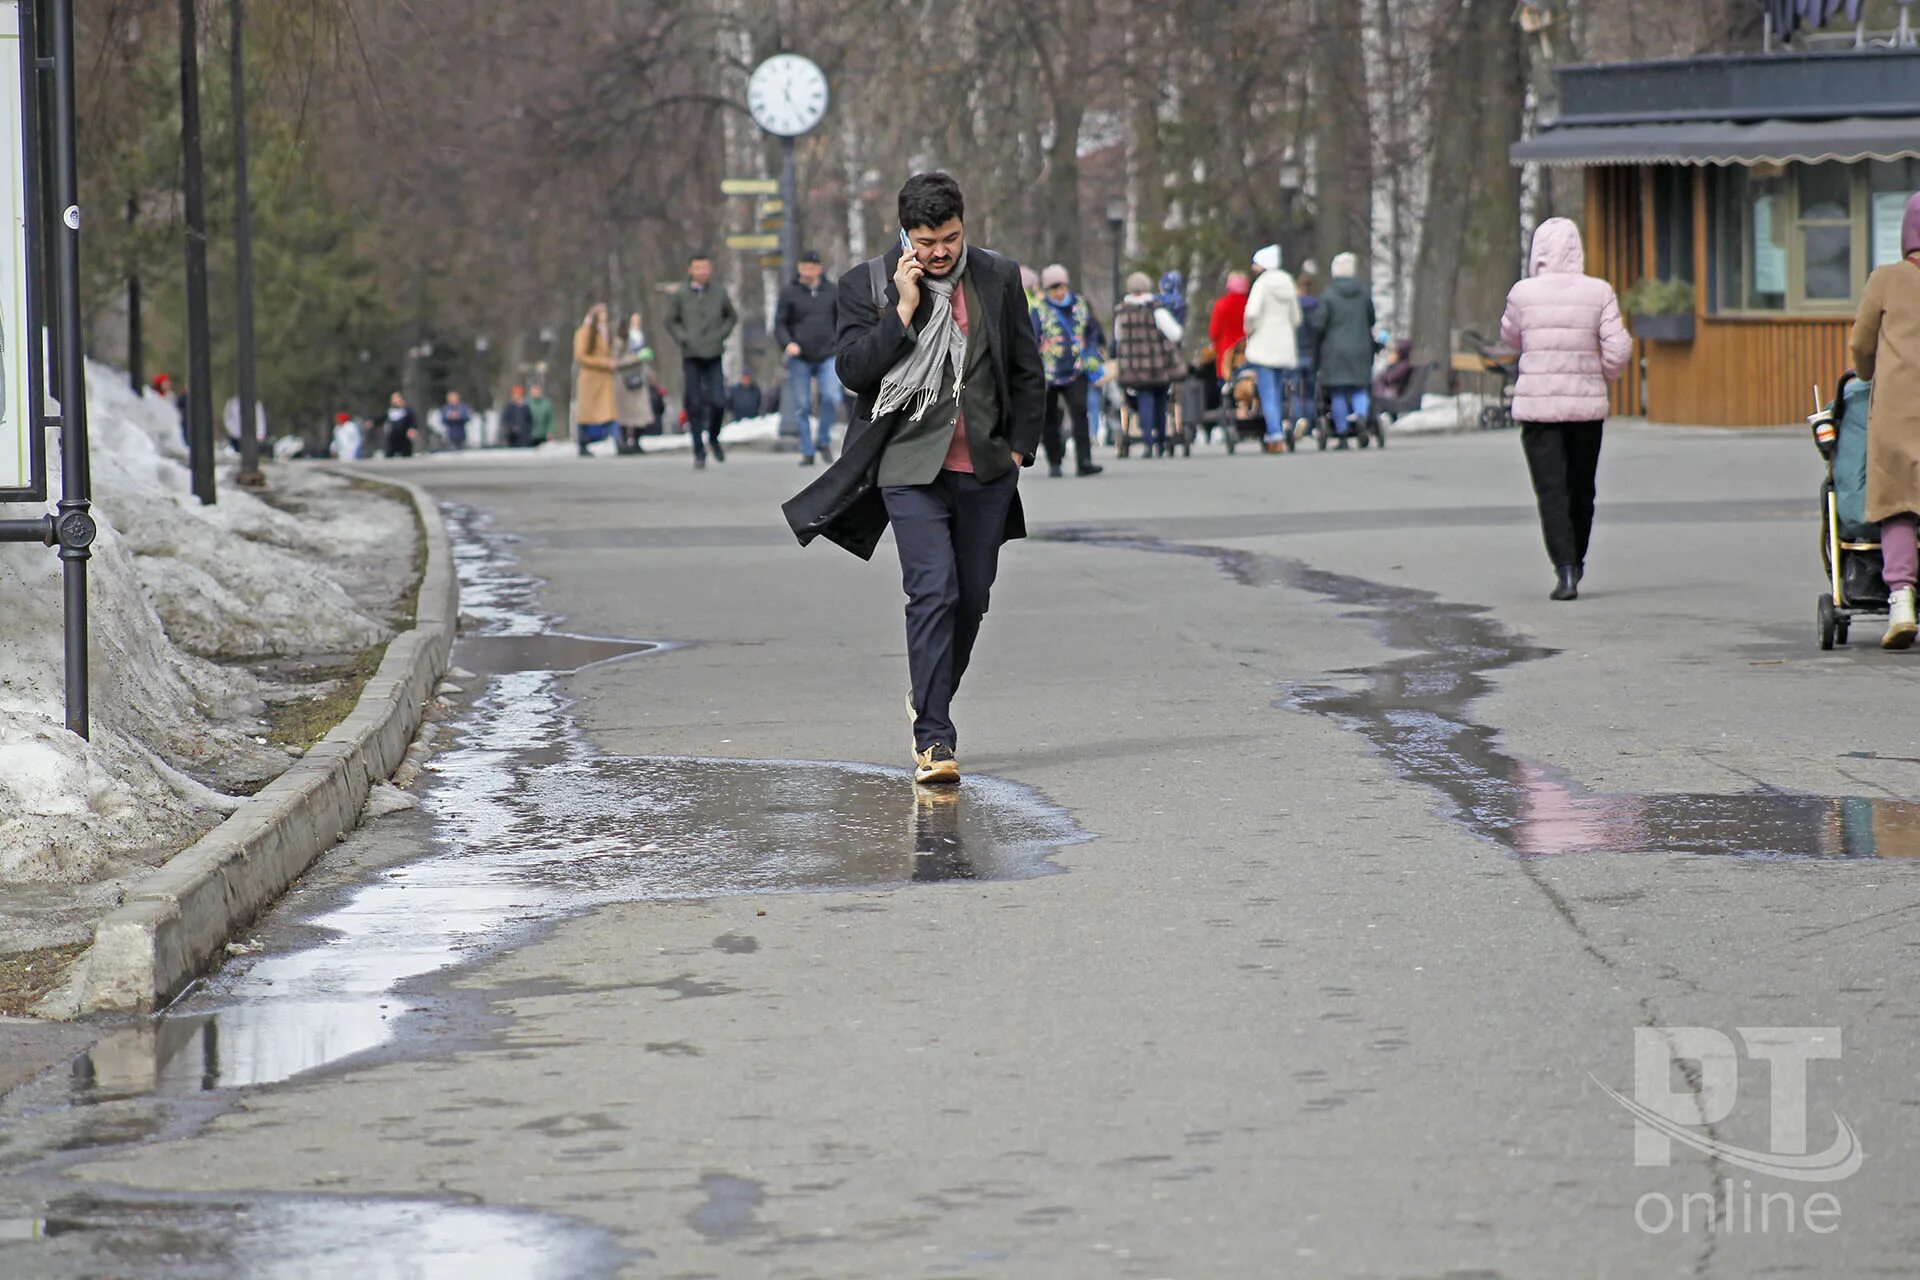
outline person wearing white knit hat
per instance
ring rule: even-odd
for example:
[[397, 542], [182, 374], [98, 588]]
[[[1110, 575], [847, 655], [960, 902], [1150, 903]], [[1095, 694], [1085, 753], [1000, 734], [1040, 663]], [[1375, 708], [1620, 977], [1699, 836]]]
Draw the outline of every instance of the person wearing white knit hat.
[[1250, 293], [1245, 316], [1247, 361], [1253, 368], [1265, 423], [1265, 449], [1269, 452], [1285, 452], [1290, 446], [1286, 415], [1285, 388], [1298, 362], [1297, 333], [1302, 317], [1293, 279], [1281, 268], [1282, 257], [1279, 245], [1269, 244], [1252, 255], [1257, 274]]

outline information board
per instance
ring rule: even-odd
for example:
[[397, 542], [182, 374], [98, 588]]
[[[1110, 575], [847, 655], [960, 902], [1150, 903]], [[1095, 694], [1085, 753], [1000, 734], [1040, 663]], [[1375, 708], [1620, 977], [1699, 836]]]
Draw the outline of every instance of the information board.
[[32, 345], [28, 337], [27, 195], [20, 10], [19, 0], [0, 1], [0, 500], [36, 496], [44, 485], [43, 468], [36, 466], [42, 442], [35, 439], [35, 418], [29, 398], [28, 356]]

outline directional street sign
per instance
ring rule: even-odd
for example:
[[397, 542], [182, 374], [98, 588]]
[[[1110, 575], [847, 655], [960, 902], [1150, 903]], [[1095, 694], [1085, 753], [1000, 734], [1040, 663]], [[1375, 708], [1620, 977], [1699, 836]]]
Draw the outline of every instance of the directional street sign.
[[734, 196], [748, 196], [752, 195], [777, 196], [781, 190], [778, 179], [742, 178], [728, 178], [721, 181], [721, 191], [723, 195]]
[[780, 246], [780, 238], [778, 234], [731, 234], [726, 237], [727, 248], [739, 250], [777, 250]]

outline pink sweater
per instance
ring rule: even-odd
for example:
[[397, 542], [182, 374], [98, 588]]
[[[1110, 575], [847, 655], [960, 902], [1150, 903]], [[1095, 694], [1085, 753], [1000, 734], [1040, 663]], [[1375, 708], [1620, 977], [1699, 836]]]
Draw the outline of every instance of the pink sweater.
[[1578, 228], [1567, 218], [1552, 218], [1540, 225], [1534, 237], [1527, 278], [1512, 287], [1501, 323], [1502, 341], [1520, 352], [1512, 415], [1521, 423], [1597, 422], [1608, 415], [1607, 383], [1621, 377], [1632, 355], [1632, 339], [1624, 325], [1614, 291], [1606, 281], [1584, 274], [1584, 252]]

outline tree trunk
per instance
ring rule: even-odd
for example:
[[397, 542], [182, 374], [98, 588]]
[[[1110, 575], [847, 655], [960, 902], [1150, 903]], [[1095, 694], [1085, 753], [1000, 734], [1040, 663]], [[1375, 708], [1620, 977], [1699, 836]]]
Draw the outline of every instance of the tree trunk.
[[1458, 21], [1441, 27], [1435, 35], [1430, 112], [1432, 139], [1425, 215], [1415, 269], [1411, 335], [1415, 362], [1440, 361], [1443, 368], [1451, 353], [1451, 329], [1473, 195], [1462, 175], [1474, 171], [1482, 136], [1481, 62], [1483, 43], [1494, 25], [1508, 17], [1504, 0], [1464, 0]]
[[1525, 107], [1526, 59], [1522, 33], [1503, 11], [1479, 37], [1476, 59], [1481, 107], [1478, 149], [1469, 183], [1472, 195], [1460, 285], [1454, 308], [1454, 324], [1491, 334], [1497, 325], [1507, 291], [1524, 270], [1524, 251], [1522, 242], [1520, 170], [1509, 161], [1510, 147], [1519, 140]]
[[1316, 197], [1317, 210], [1315, 248], [1323, 270], [1337, 253], [1354, 252], [1361, 260], [1361, 279], [1367, 279], [1372, 247], [1372, 172], [1371, 107], [1368, 96], [1361, 23], [1364, 11], [1353, 5], [1332, 0], [1314, 0], [1312, 28], [1311, 113], [1315, 121]]

